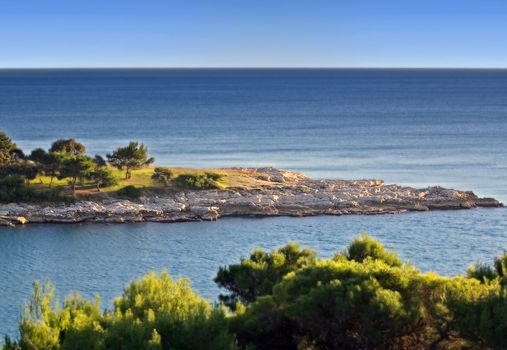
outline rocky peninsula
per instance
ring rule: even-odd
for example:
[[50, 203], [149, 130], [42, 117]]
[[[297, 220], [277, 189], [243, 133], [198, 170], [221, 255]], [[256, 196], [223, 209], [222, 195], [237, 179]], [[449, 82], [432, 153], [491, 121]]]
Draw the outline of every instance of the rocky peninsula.
[[150, 221], [155, 222], [174, 222], [208, 220], [216, 220], [222, 217], [253, 216], [263, 217], [274, 216], [349, 215], [355, 214], [364, 215], [391, 214], [413, 211], [468, 209], [479, 207], [500, 207], [504, 205], [493, 198], [480, 198], [472, 192], [444, 188], [437, 186], [420, 189], [385, 183], [380, 179], [362, 180], [321, 180], [311, 179], [303, 174], [273, 168], [235, 169], [220, 169], [228, 176], [236, 176], [236, 185], [224, 189], [185, 191], [155, 191], [145, 190], [140, 198], [134, 200], [108, 195], [81, 197], [73, 204], [39, 203], [18, 203], [0, 204], [0, 226], [12, 226], [28, 223], [118, 223]]

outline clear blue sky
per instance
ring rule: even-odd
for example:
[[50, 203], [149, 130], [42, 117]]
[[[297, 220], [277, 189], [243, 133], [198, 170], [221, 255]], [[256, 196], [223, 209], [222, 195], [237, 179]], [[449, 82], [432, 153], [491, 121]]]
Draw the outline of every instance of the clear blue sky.
[[206, 1], [192, 0], [1, 0], [0, 5], [0, 67], [281, 67], [507, 67], [507, 0], [333, 0], [210, 0]]

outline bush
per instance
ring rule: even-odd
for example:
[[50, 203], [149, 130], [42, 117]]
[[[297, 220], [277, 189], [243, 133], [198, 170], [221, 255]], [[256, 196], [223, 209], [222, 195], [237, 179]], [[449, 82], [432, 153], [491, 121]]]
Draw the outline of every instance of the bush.
[[170, 181], [173, 176], [173, 172], [168, 168], [162, 167], [155, 167], [153, 175], [152, 173], [151, 179], [155, 181], [156, 182], [163, 184], [165, 186], [169, 186]]
[[93, 180], [96, 186], [99, 192], [101, 187], [106, 187], [116, 185], [118, 182], [111, 169], [105, 166], [101, 167], [97, 167], [90, 173], [88, 177]]
[[85, 350], [92, 349], [164, 349], [197, 350], [201, 349], [218, 350], [235, 349], [234, 338], [228, 331], [228, 322], [224, 310], [214, 307], [191, 290], [188, 280], [182, 279], [175, 281], [166, 273], [158, 275], [151, 273], [141, 279], [133, 282], [125, 289], [123, 295], [115, 300], [113, 312], [101, 311], [99, 296], [93, 302], [82, 299], [79, 294], [74, 294], [66, 298], [62, 306], [54, 300], [55, 288], [51, 283], [42, 284], [35, 282], [32, 299], [25, 308], [20, 325], [20, 339], [18, 345], [9, 340], [7, 345], [13, 349], [59, 349]]
[[[247, 260], [220, 269], [215, 282], [229, 291], [227, 302], [238, 301], [233, 312], [226, 312], [222, 306], [210, 304], [191, 290], [188, 279], [174, 281], [166, 272], [159, 275], [151, 273], [129, 285], [115, 302], [113, 311], [101, 311], [99, 297], [87, 302], [76, 293], [65, 299], [63, 306], [54, 301], [54, 286], [35, 283], [32, 299], [26, 307], [21, 321], [19, 343], [6, 339], [4, 349], [236, 349], [348, 349], [505, 349], [507, 342], [507, 295], [505, 276], [498, 274], [482, 279], [458, 276], [451, 278], [421, 272], [385, 250], [381, 243], [363, 234], [351, 244], [348, 250], [332, 259], [316, 259], [314, 251], [300, 248], [292, 243], [271, 253], [256, 249]], [[505, 266], [505, 256], [495, 259], [495, 268]]]
[[391, 266], [401, 266], [402, 263], [395, 253], [386, 250], [381, 243], [365, 234], [362, 234], [352, 242], [344, 253], [337, 254], [334, 259], [338, 260], [344, 257], [349, 260], [353, 260], [358, 262], [362, 262], [368, 258], [375, 260], [380, 260]]
[[9, 175], [18, 175], [30, 180], [35, 179], [40, 170], [36, 164], [32, 164], [28, 162], [14, 162], [0, 167], [0, 178], [5, 177]]
[[298, 244], [290, 243], [284, 247], [270, 253], [257, 249], [251, 254], [249, 259], [242, 259], [240, 264], [234, 264], [227, 267], [220, 267], [217, 275], [214, 280], [220, 287], [225, 288], [231, 293], [219, 295], [220, 300], [231, 308], [235, 308], [237, 302], [248, 304], [256, 300], [259, 296], [271, 294], [273, 286], [282, 280], [283, 276], [289, 273], [306, 266], [314, 264], [316, 260], [316, 255], [314, 251], [307, 249], [301, 249]]
[[132, 185], [129, 185], [122, 188], [117, 191], [117, 194], [121, 196], [133, 199], [138, 199], [141, 195], [142, 194], [141, 190]]
[[467, 277], [472, 278], [474, 278], [482, 282], [484, 282], [492, 280], [497, 277], [497, 274], [494, 268], [486, 264], [480, 263], [476, 263], [467, 270]]
[[173, 180], [177, 187], [188, 190], [202, 190], [219, 189], [220, 187], [218, 181], [222, 179], [223, 175], [219, 174], [207, 172], [203, 174], [181, 174]]
[[[338, 254], [331, 260], [320, 260], [294, 268], [273, 284], [270, 292], [266, 289], [245, 306], [239, 304], [231, 324], [231, 329], [241, 346], [259, 349], [334, 349], [380, 348], [401, 349], [487, 348], [504, 349], [507, 342], [507, 294], [505, 276], [497, 272], [492, 275], [491, 271], [504, 271], [506, 255], [495, 259], [494, 268], [481, 268], [488, 272], [489, 279], [466, 278], [462, 277], [447, 278], [432, 274], [424, 274], [407, 264], [403, 264], [395, 254], [385, 250], [381, 243], [363, 234], [352, 242], [346, 251]], [[225, 284], [218, 280], [219, 285], [226, 288], [232, 296], [251, 293], [266, 280], [264, 273], [269, 265], [261, 263], [263, 259], [254, 258], [222, 269], [218, 273], [228, 277], [234, 271], [232, 282]], [[256, 260], [261, 261], [259, 270], [244, 268]], [[262, 257], [268, 255], [258, 249], [252, 256]]]
[[55, 202], [74, 202], [75, 197], [62, 195], [62, 187], [57, 187], [49, 190], [39, 191], [26, 186], [24, 178], [18, 175], [9, 175], [0, 179], [0, 202], [40, 202], [44, 201]]

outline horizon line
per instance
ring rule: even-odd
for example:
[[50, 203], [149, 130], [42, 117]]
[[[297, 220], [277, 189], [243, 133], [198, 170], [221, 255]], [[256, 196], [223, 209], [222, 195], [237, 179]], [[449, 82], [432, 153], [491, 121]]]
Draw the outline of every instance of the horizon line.
[[300, 70], [307, 69], [323, 70], [330, 69], [341, 69], [384, 70], [390, 69], [397, 70], [507, 70], [507, 67], [465, 67], [422, 67], [412, 66], [408, 67], [392, 66], [377, 67], [355, 66], [270, 66], [187, 66], [96, 66], [55, 67], [49, 66], [47, 67], [0, 67], [0, 70], [90, 70], [123, 69], [156, 70], [171, 69], [175, 70], [179, 69], [183, 70], [188, 69], [217, 70], [221, 69], [238, 70], [243, 69], [248, 70], [277, 69], [295, 69], [293, 70], [302, 69]]

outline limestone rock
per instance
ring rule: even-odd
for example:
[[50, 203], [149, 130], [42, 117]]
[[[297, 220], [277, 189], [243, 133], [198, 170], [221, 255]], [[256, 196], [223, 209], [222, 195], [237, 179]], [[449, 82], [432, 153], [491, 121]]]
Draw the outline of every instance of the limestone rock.
[[356, 214], [367, 215], [390, 214], [408, 211], [420, 211], [454, 209], [469, 209], [477, 207], [501, 207], [502, 203], [492, 198], [479, 198], [472, 192], [444, 188], [437, 186], [419, 189], [391, 184], [386, 184], [380, 179], [348, 180], [313, 180], [303, 174], [272, 168], [258, 168], [247, 170], [266, 183], [258, 188], [245, 188], [181, 192], [150, 197], [144, 196], [135, 202], [111, 198], [99, 200], [81, 200], [69, 205], [59, 204], [44, 205], [23, 203], [0, 204], [0, 226], [12, 226], [30, 222], [67, 223], [94, 222], [115, 223], [149, 221], [160, 222], [171, 222], [205, 220], [216, 220], [221, 217], [232, 216], [272, 216], [349, 215]]

